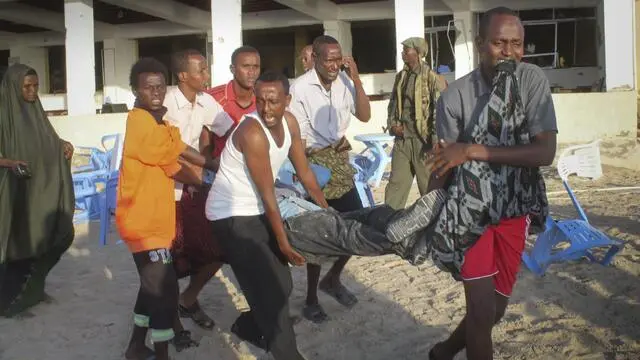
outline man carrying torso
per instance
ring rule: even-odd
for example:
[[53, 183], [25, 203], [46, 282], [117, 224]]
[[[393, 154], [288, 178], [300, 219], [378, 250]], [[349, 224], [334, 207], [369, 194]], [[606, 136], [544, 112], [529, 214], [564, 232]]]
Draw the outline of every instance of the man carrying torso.
[[253, 318], [266, 342], [266, 348], [276, 360], [298, 360], [303, 358], [298, 351], [288, 306], [292, 283], [288, 263], [301, 266], [305, 260], [290, 245], [279, 210], [275, 194], [275, 178], [286, 157], [291, 160], [302, 183], [314, 202], [324, 208], [328, 206], [305, 157], [298, 124], [291, 116], [285, 114], [285, 109], [290, 100], [288, 79], [283, 75], [275, 73], [265, 73], [257, 80], [256, 87], [257, 112], [246, 116], [230, 136], [220, 158], [220, 167], [207, 200], [206, 216], [211, 221], [213, 232], [218, 237], [227, 260], [231, 267], [250, 307]]
[[[327, 168], [331, 171], [331, 179], [323, 189], [330, 206], [341, 212], [356, 210], [363, 207], [353, 181], [354, 170], [349, 163], [349, 151], [351, 147], [345, 136], [352, 114], [365, 123], [370, 119], [370, 104], [361, 82], [355, 62], [351, 57], [343, 57], [341, 48], [337, 40], [329, 36], [319, 36], [313, 42], [314, 68], [295, 80], [291, 90], [292, 98], [290, 110], [300, 124], [301, 133], [306, 145], [309, 161]], [[341, 257], [329, 270], [323, 280], [319, 283], [321, 266], [313, 264], [307, 264], [308, 280], [307, 300], [302, 314], [308, 319], [317, 323], [325, 321], [328, 317], [318, 302], [317, 291], [318, 287], [346, 307], [351, 307], [357, 303], [357, 298], [341, 284], [339, 277], [350, 257]]]
[[480, 67], [468, 75], [452, 83], [441, 96], [437, 106], [437, 134], [440, 141], [429, 160], [433, 165], [430, 188], [442, 187], [447, 181], [448, 199], [432, 234], [433, 259], [440, 268], [451, 271], [464, 284], [467, 314], [458, 327], [447, 340], [436, 345], [430, 352], [429, 359], [450, 360], [466, 347], [468, 360], [493, 359], [491, 332], [494, 326], [504, 315], [520, 266], [522, 253], [530, 225], [540, 225], [548, 211], [544, 182], [538, 168], [552, 164], [555, 155], [557, 127], [555, 113], [548, 80], [541, 68], [521, 62], [523, 55], [524, 28], [516, 12], [500, 6], [485, 13], [480, 23], [477, 44], [481, 57]]

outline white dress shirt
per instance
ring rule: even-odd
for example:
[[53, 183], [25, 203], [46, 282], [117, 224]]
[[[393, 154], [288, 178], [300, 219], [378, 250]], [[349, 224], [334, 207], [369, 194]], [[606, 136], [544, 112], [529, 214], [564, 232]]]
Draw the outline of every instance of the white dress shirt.
[[[215, 100], [211, 95], [204, 93], [198, 93], [194, 103], [190, 103], [178, 87], [169, 87], [165, 98], [164, 105], [168, 110], [165, 118], [170, 124], [179, 128], [181, 135], [181, 139], [188, 145], [198, 150], [199, 148], [199, 139], [203, 126], [207, 128], [219, 136], [224, 136], [234, 123], [231, 118]], [[176, 182], [175, 195], [176, 202], [181, 199], [183, 184]]]
[[299, 123], [302, 138], [306, 140], [306, 147], [320, 148], [330, 145], [344, 136], [351, 121], [351, 115], [355, 115], [355, 88], [347, 74], [341, 71], [336, 79], [331, 85], [330, 90], [326, 90], [322, 85], [315, 69], [311, 69], [294, 81], [290, 91], [292, 99], [288, 110], [295, 116]]

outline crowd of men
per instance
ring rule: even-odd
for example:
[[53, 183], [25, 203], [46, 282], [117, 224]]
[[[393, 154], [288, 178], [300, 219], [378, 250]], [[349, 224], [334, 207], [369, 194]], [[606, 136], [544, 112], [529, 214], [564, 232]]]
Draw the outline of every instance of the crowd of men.
[[[291, 84], [284, 75], [272, 72], [260, 73], [260, 53], [247, 45], [233, 51], [230, 69], [234, 78], [228, 83], [208, 90], [210, 75], [205, 57], [192, 49], [175, 54], [172, 64], [179, 86], [167, 90], [167, 70], [158, 60], [140, 59], [131, 70], [130, 83], [137, 100], [128, 117], [118, 193], [116, 219], [119, 233], [131, 250], [140, 278], [140, 288], [134, 309], [134, 330], [125, 355], [127, 359], [167, 359], [170, 342], [179, 350], [197, 345], [179, 319], [188, 317], [204, 329], [212, 329], [215, 321], [201, 309], [198, 294], [224, 263], [230, 265], [252, 311], [234, 324], [233, 333], [266, 349], [277, 360], [304, 359], [297, 347], [288, 301], [292, 286], [289, 265], [307, 265], [307, 297], [302, 313], [307, 320], [322, 324], [329, 318], [318, 300], [318, 288], [349, 309], [356, 305], [359, 299], [340, 282], [350, 255], [338, 257], [321, 280], [321, 265], [309, 263], [290, 243], [275, 193], [275, 181], [281, 166], [289, 158], [312, 203], [342, 213], [361, 210], [363, 206], [353, 182], [355, 171], [349, 163], [350, 144], [346, 136], [352, 116], [364, 123], [371, 119], [371, 108], [354, 59], [343, 55], [340, 44], [331, 36], [320, 36], [299, 55], [306, 71]], [[529, 225], [547, 211], [545, 195], [518, 182], [536, 179], [538, 167], [550, 164], [555, 153], [557, 128], [548, 80], [539, 68], [522, 62], [524, 30], [517, 13], [502, 7], [486, 12], [480, 23], [477, 44], [481, 67], [451, 84], [445, 85], [425, 60], [428, 47], [424, 38], [414, 37], [402, 41], [404, 68], [397, 74], [389, 100], [387, 130], [395, 137], [390, 179], [385, 192], [385, 204], [394, 209], [404, 209], [415, 176], [421, 196], [440, 188], [447, 192], [447, 203], [434, 221], [439, 225], [420, 235], [435, 263], [463, 282], [468, 313], [448, 339], [435, 345], [428, 354], [429, 359], [450, 359], [466, 348], [468, 359], [493, 359], [491, 330], [504, 314], [515, 282]], [[332, 173], [329, 181], [321, 189], [309, 164], [325, 167]], [[179, 294], [178, 279], [189, 276], [189, 285]], [[216, 173], [212, 184], [208, 184], [203, 169]], [[154, 348], [144, 345], [149, 332]]]

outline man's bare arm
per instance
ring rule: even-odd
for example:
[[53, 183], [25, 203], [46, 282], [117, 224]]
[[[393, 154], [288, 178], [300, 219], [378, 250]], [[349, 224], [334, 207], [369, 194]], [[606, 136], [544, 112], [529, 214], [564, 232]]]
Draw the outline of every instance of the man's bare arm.
[[296, 265], [300, 265], [304, 263], [304, 259], [292, 249], [287, 237], [275, 195], [275, 189], [269, 155], [269, 142], [261, 126], [257, 121], [247, 118], [240, 126], [233, 136], [233, 143], [243, 155], [250, 175], [261, 197], [266, 216], [276, 239], [281, 252], [288, 258], [290, 262]]
[[217, 171], [219, 167], [219, 159], [211, 159], [209, 156], [208, 158], [204, 156], [197, 150], [189, 146], [188, 145], [184, 152], [180, 155], [182, 159], [194, 165], [202, 167], [213, 171]]
[[298, 123], [294, 116], [290, 112], [285, 112], [285, 119], [288, 124], [291, 136], [291, 146], [289, 152], [289, 157], [296, 171], [297, 176], [313, 201], [319, 206], [323, 208], [328, 208], [328, 204], [319, 185], [318, 184], [314, 173], [310, 168], [307, 157], [306, 159], [304, 144], [301, 139], [300, 131]]
[[492, 147], [476, 144], [470, 144], [467, 153], [470, 160], [484, 161], [492, 163], [515, 166], [534, 167], [546, 166], [551, 165], [554, 159], [557, 145], [555, 132], [542, 132], [534, 137], [534, 141], [531, 144], [508, 147]]

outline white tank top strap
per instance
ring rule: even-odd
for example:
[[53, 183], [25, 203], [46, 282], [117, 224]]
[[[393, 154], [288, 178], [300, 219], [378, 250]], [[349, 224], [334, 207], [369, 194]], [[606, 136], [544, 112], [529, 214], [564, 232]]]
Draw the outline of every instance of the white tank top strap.
[[[245, 160], [244, 154], [237, 150], [233, 142], [236, 129], [228, 138], [220, 158], [220, 167], [208, 196], [205, 208], [206, 217], [210, 220], [216, 220], [234, 216], [251, 216], [265, 213], [261, 197], [249, 173]], [[269, 142], [269, 158], [274, 184], [278, 171], [288, 156], [291, 143], [291, 135], [287, 122], [283, 118], [284, 136], [282, 145], [278, 146], [270, 131], [264, 124], [257, 113], [253, 113], [244, 116], [241, 121], [257, 121], [263, 130]]]

